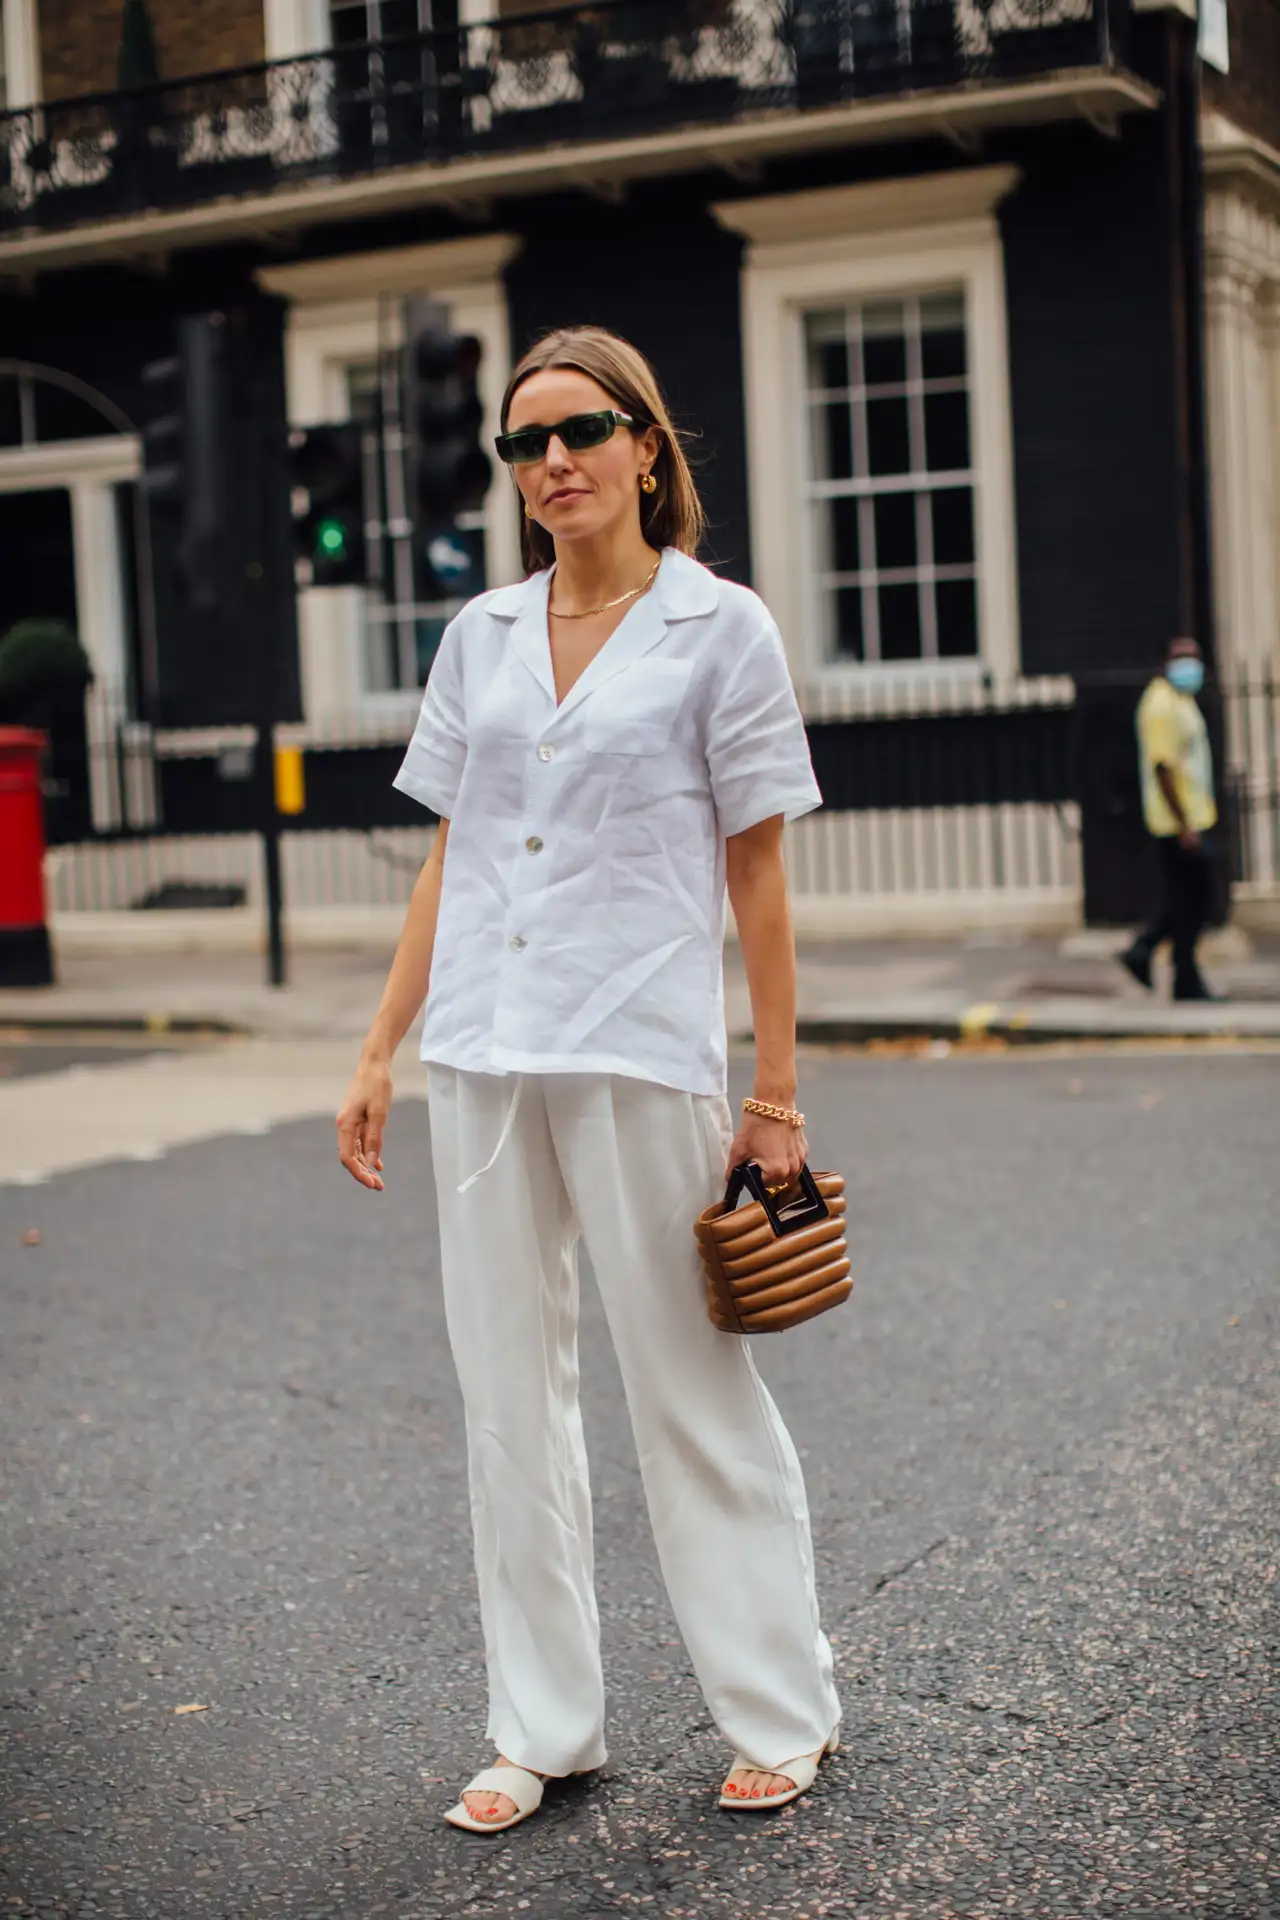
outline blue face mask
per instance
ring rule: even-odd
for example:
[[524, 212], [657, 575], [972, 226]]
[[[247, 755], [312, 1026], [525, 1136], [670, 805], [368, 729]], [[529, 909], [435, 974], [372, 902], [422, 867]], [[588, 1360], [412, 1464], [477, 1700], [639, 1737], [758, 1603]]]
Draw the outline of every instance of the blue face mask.
[[1168, 663], [1165, 676], [1177, 690], [1194, 696], [1199, 694], [1203, 686], [1205, 670], [1202, 660], [1183, 655]]

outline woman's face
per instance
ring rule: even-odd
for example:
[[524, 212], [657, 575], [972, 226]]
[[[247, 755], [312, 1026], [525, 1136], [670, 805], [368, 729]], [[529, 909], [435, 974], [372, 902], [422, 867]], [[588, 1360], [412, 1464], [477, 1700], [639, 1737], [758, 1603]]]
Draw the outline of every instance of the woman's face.
[[[640, 436], [620, 427], [604, 445], [571, 454], [553, 433], [544, 459], [512, 468], [524, 502], [534, 517], [557, 542], [594, 538], [639, 519], [640, 477], [652, 467], [659, 448], [659, 436], [652, 427]], [[536, 426], [551, 426], [574, 415], [605, 410], [629, 411], [593, 379], [577, 370], [548, 368], [531, 375], [512, 396], [507, 431]]]

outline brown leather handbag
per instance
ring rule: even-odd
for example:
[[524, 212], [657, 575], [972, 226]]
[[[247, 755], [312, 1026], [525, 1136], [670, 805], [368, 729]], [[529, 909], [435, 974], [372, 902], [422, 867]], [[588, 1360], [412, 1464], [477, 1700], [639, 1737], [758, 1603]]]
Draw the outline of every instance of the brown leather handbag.
[[[847, 1300], [853, 1288], [845, 1232], [845, 1182], [840, 1174], [803, 1169], [796, 1184], [781, 1195], [768, 1194], [758, 1165], [747, 1163], [731, 1173], [724, 1200], [703, 1212], [694, 1227], [707, 1278], [709, 1315], [714, 1325], [724, 1331], [746, 1334], [783, 1331]], [[750, 1204], [737, 1206], [744, 1188], [753, 1196]]]

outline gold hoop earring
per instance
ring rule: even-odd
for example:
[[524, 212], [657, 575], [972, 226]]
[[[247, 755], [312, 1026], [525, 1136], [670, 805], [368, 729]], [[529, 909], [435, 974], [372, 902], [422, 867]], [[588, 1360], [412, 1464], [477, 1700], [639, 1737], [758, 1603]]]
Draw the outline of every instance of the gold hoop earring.
[[649, 472], [641, 476], [639, 484], [642, 491], [649, 495], [655, 494], [659, 483], [653, 473]]
[[535, 517], [532, 510], [526, 502], [524, 509], [524, 514], [527, 520], [533, 521]]

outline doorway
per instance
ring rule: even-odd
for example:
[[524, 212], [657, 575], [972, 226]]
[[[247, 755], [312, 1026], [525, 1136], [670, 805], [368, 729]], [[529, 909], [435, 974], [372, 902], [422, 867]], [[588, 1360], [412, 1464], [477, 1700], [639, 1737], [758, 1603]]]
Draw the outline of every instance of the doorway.
[[64, 487], [21, 493], [0, 493], [0, 553], [4, 556], [0, 571], [0, 638], [19, 621], [33, 618], [64, 621], [74, 628], [77, 620], [75, 556], [70, 493]]

